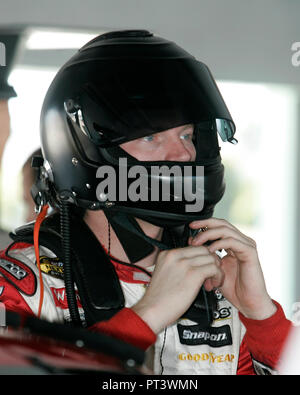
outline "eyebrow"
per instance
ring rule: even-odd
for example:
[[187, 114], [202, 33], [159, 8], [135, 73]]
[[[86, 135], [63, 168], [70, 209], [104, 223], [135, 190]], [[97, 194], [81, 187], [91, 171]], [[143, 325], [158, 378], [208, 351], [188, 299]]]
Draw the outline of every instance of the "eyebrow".
[[190, 125], [186, 125], [183, 129], [182, 131], [186, 130], [187, 129], [192, 128], [194, 131], [194, 124], [188, 124]]

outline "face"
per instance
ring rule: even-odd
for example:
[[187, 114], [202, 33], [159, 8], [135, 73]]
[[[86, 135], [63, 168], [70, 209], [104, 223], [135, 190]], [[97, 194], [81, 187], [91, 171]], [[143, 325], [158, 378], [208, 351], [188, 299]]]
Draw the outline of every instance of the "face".
[[122, 144], [121, 147], [126, 152], [140, 161], [174, 161], [183, 162], [194, 161], [196, 156], [196, 151], [192, 140], [194, 131], [194, 125], [190, 124], [170, 129], [144, 137]]

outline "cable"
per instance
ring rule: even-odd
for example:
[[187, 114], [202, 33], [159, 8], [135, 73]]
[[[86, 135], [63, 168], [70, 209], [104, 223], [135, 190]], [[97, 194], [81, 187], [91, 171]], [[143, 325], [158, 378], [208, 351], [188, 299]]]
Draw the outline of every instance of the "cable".
[[210, 310], [207, 298], [206, 290], [205, 289], [203, 284], [201, 287], [201, 289], [204, 297], [204, 301], [207, 315], [207, 322], [210, 323], [212, 322], [210, 311]]
[[74, 286], [71, 262], [70, 231], [70, 222], [69, 203], [63, 200], [60, 205], [60, 222], [62, 241], [63, 260], [64, 266], [64, 276], [66, 295], [71, 318], [71, 320], [75, 326], [82, 326], [81, 321], [79, 313], [78, 308]]
[[152, 275], [152, 274], [145, 269], [141, 267], [134, 264], [121, 261], [113, 257], [109, 256], [109, 258], [113, 261], [114, 261], [119, 264], [133, 268], [135, 268], [143, 272], [149, 276], [151, 279]]
[[39, 319], [40, 317], [43, 303], [44, 295], [44, 285], [41, 270], [40, 264], [39, 247], [39, 232], [41, 224], [45, 218], [46, 217], [49, 206], [48, 205], [44, 205], [37, 218], [34, 227], [34, 247], [37, 265], [39, 272], [40, 294], [38, 311], [37, 315]]

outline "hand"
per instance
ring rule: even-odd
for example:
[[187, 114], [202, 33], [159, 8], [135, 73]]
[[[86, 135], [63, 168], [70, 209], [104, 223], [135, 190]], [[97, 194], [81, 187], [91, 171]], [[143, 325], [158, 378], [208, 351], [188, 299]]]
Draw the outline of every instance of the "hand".
[[198, 247], [191, 246], [187, 247], [159, 252], [152, 278], [143, 298], [132, 308], [150, 327], [157, 335], [163, 328], [175, 322], [190, 306], [196, 297], [203, 283], [208, 291], [215, 287], [220, 287], [223, 281], [224, 275], [220, 267], [219, 259], [216, 255], [209, 252], [208, 248], [202, 246]]
[[193, 246], [198, 246], [202, 245], [208, 241], [214, 241], [208, 246], [208, 250], [212, 253], [224, 249], [228, 254], [221, 259], [221, 267], [225, 275], [224, 281], [220, 290], [224, 296], [228, 300], [244, 315], [249, 318], [261, 320], [269, 317], [275, 313], [276, 308], [267, 292], [263, 275], [259, 260], [255, 241], [241, 233], [238, 229], [226, 221], [220, 219], [212, 218], [207, 220], [195, 221], [190, 224], [191, 229], [197, 229], [207, 227], [207, 231], [198, 233], [194, 238], [189, 238], [189, 244]]

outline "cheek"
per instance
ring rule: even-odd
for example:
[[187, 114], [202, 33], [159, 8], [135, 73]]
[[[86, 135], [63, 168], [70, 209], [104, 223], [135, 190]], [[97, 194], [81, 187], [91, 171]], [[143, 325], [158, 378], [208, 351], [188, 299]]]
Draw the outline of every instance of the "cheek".
[[161, 160], [162, 153], [161, 152], [161, 148], [158, 144], [141, 141], [133, 141], [135, 142], [130, 142], [120, 145], [120, 147], [130, 155], [140, 161], [150, 161]]
[[138, 154], [137, 144], [132, 142], [126, 142], [128, 143], [121, 144], [120, 147], [121, 148], [130, 155], [134, 157], [136, 157], [137, 152]]
[[195, 161], [196, 157], [196, 149], [194, 144], [192, 143], [194, 142], [189, 142], [188, 144], [187, 142], [186, 149], [189, 153], [191, 158], [191, 161]]
[[193, 152], [192, 150], [191, 160], [194, 161], [196, 160], [196, 150], [194, 146], [193, 147]]
[[[130, 155], [140, 161], [162, 161], [166, 160], [167, 156], [171, 149], [169, 142], [163, 142], [159, 144], [155, 142], [151, 142], [151, 143], [143, 141], [134, 141], [123, 144], [119, 146]], [[191, 141], [185, 143], [185, 150], [189, 153], [191, 161], [194, 161], [196, 157], [196, 150], [194, 145]]]

